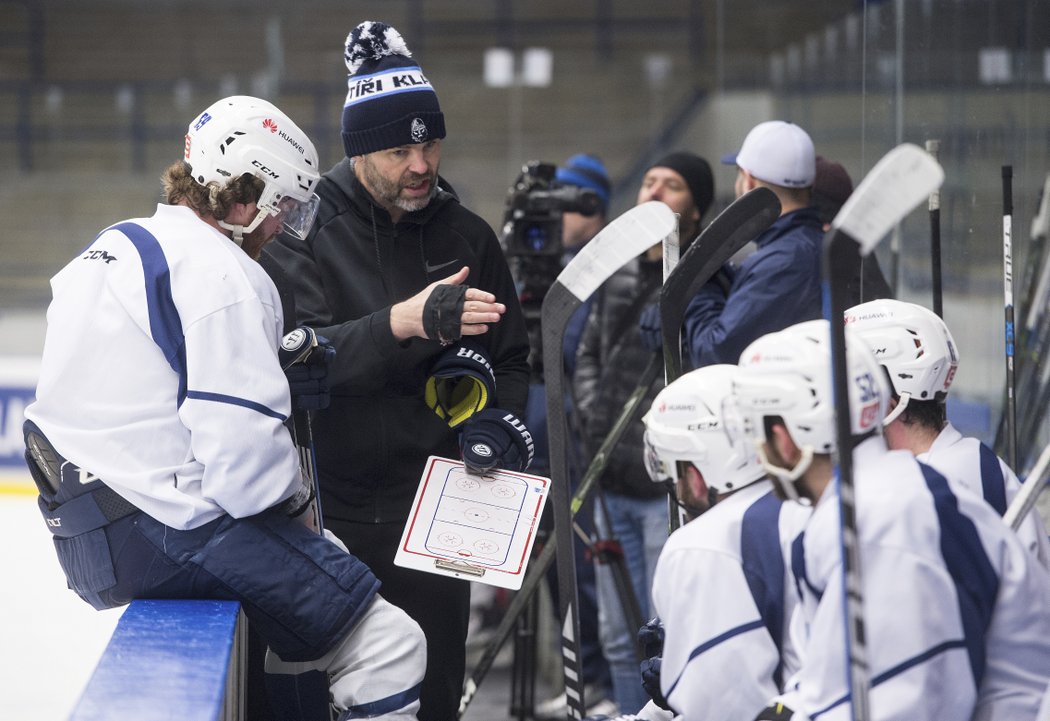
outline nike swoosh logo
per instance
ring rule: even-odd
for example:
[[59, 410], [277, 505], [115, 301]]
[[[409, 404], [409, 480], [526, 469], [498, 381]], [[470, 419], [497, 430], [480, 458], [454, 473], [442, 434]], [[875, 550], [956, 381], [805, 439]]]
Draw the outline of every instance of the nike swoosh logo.
[[458, 262], [458, 259], [454, 259], [447, 262], [439, 264], [431, 265], [427, 260], [425, 263], [425, 269], [428, 274], [432, 273], [447, 267]]

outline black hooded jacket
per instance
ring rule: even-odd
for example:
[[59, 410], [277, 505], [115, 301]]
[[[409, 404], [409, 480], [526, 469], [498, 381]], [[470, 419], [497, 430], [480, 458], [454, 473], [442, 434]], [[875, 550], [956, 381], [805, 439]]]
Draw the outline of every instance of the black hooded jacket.
[[406, 519], [428, 455], [459, 458], [458, 435], [425, 404], [423, 391], [430, 366], [442, 349], [437, 341], [415, 338], [398, 343], [390, 329], [390, 307], [413, 296], [428, 285], [469, 265], [468, 285], [492, 292], [508, 311], [485, 335], [471, 337], [485, 345], [496, 374], [497, 398], [492, 405], [523, 416], [527, 393], [529, 344], [516, 291], [498, 239], [485, 221], [461, 205], [453, 194], [442, 190], [423, 210], [405, 214], [396, 226], [355, 177], [350, 161], [345, 158], [324, 175], [316, 189], [321, 200], [317, 219], [305, 243], [285, 234], [268, 249], [294, 282], [298, 323], [312, 327], [335, 346], [337, 353], [329, 377], [332, 393], [331, 407], [315, 414], [314, 431], [324, 515], [359, 522], [394, 522]]

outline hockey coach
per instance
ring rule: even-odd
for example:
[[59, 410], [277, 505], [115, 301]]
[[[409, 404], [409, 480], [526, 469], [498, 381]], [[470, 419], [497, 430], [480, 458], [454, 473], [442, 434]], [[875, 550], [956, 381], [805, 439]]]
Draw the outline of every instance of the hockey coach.
[[[529, 343], [514, 284], [495, 233], [484, 220], [465, 208], [438, 175], [445, 125], [436, 92], [396, 30], [380, 22], [362, 22], [347, 37], [348, 92], [342, 114], [342, 136], [346, 157], [324, 174], [316, 187], [320, 200], [317, 222], [304, 241], [284, 234], [271, 251], [294, 281], [298, 319], [329, 339], [338, 351], [330, 373], [331, 405], [316, 415], [315, 438], [325, 527], [335, 533], [380, 578], [382, 595], [417, 620], [427, 637], [428, 667], [421, 694], [420, 721], [448, 721], [456, 718], [463, 685], [470, 588], [464, 581], [394, 566], [393, 559], [428, 456], [463, 457], [469, 467], [524, 470], [532, 453], [532, 441], [521, 421], [527, 396]], [[479, 386], [446, 404], [437, 377], [474, 376]]]

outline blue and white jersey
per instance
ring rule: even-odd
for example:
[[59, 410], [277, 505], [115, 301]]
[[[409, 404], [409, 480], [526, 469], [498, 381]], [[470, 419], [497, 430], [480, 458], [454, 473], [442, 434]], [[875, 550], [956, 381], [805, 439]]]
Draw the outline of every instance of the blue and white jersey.
[[[910, 721], [953, 719], [1000, 721], [1034, 719], [1050, 676], [1050, 576], [1032, 570], [1037, 564], [983, 498], [952, 486], [935, 470], [916, 461], [909, 451], [887, 451], [880, 437], [864, 441], [853, 453], [867, 655], [870, 672], [870, 719]], [[849, 718], [838, 499], [834, 484], [829, 484], [797, 544], [793, 566], [803, 596], [799, 608], [809, 635], [802, 645], [801, 668], [778, 700], [795, 711], [794, 719], [844, 720]]]
[[[916, 456], [921, 461], [935, 468], [952, 483], [959, 483], [970, 492], [982, 496], [1002, 516], [1021, 488], [1021, 484], [1014, 472], [989, 448], [977, 439], [964, 436], [948, 422], [934, 441], [929, 450]], [[1044, 568], [1050, 569], [1050, 543], [1045, 526], [1038, 512], [1032, 510], [1017, 531], [1018, 536]]]
[[197, 527], [226, 513], [235, 517], [253, 515], [290, 497], [301, 483], [297, 455], [283, 423], [291, 411], [288, 384], [278, 362], [282, 311], [277, 291], [262, 268], [229, 239], [184, 207], [160, 205], [154, 216], [110, 226], [51, 280], [53, 299], [46, 314], [48, 323], [36, 400], [25, 412], [64, 457], [97, 477], [138, 508], [177, 530]]
[[654, 609], [666, 628], [661, 671], [661, 688], [672, 707], [686, 719], [738, 721], [753, 718], [797, 667], [797, 656], [788, 636], [788, 622], [797, 597], [790, 576], [789, 554], [793, 537], [802, 529], [810, 510], [798, 504], [783, 504], [772, 492], [771, 482], [764, 480], [736, 492], [672, 534], [662, 550], [655, 572], [652, 594]]

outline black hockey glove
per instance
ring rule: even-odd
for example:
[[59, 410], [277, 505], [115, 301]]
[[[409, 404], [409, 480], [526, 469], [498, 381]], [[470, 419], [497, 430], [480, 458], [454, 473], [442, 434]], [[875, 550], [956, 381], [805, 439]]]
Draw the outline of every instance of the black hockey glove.
[[754, 721], [790, 721], [794, 713], [791, 709], [778, 702], [764, 709], [755, 717]]
[[452, 428], [456, 428], [489, 405], [495, 397], [495, 375], [484, 349], [480, 344], [469, 341], [463, 341], [449, 347], [438, 356], [431, 369], [425, 388], [425, 400], [428, 406]]
[[645, 691], [657, 706], [669, 711], [673, 711], [668, 702], [661, 689], [661, 671], [662, 659], [659, 657], [652, 657], [646, 659], [640, 663], [640, 670], [642, 686]]
[[643, 657], [648, 658], [658, 656], [662, 656], [665, 637], [665, 630], [659, 618], [653, 618], [640, 628], [638, 632], [637, 638]]
[[281, 365], [287, 377], [294, 410], [320, 410], [328, 407], [330, 400], [329, 388], [327, 378], [330, 366], [336, 351], [325, 337], [317, 335], [313, 329], [303, 326], [296, 329], [284, 336], [278, 354]]
[[524, 423], [512, 413], [499, 409], [489, 408], [473, 415], [464, 423], [460, 439], [462, 457], [468, 472], [480, 475], [497, 468], [512, 471], [525, 471], [532, 461], [534, 453], [534, 442]]

